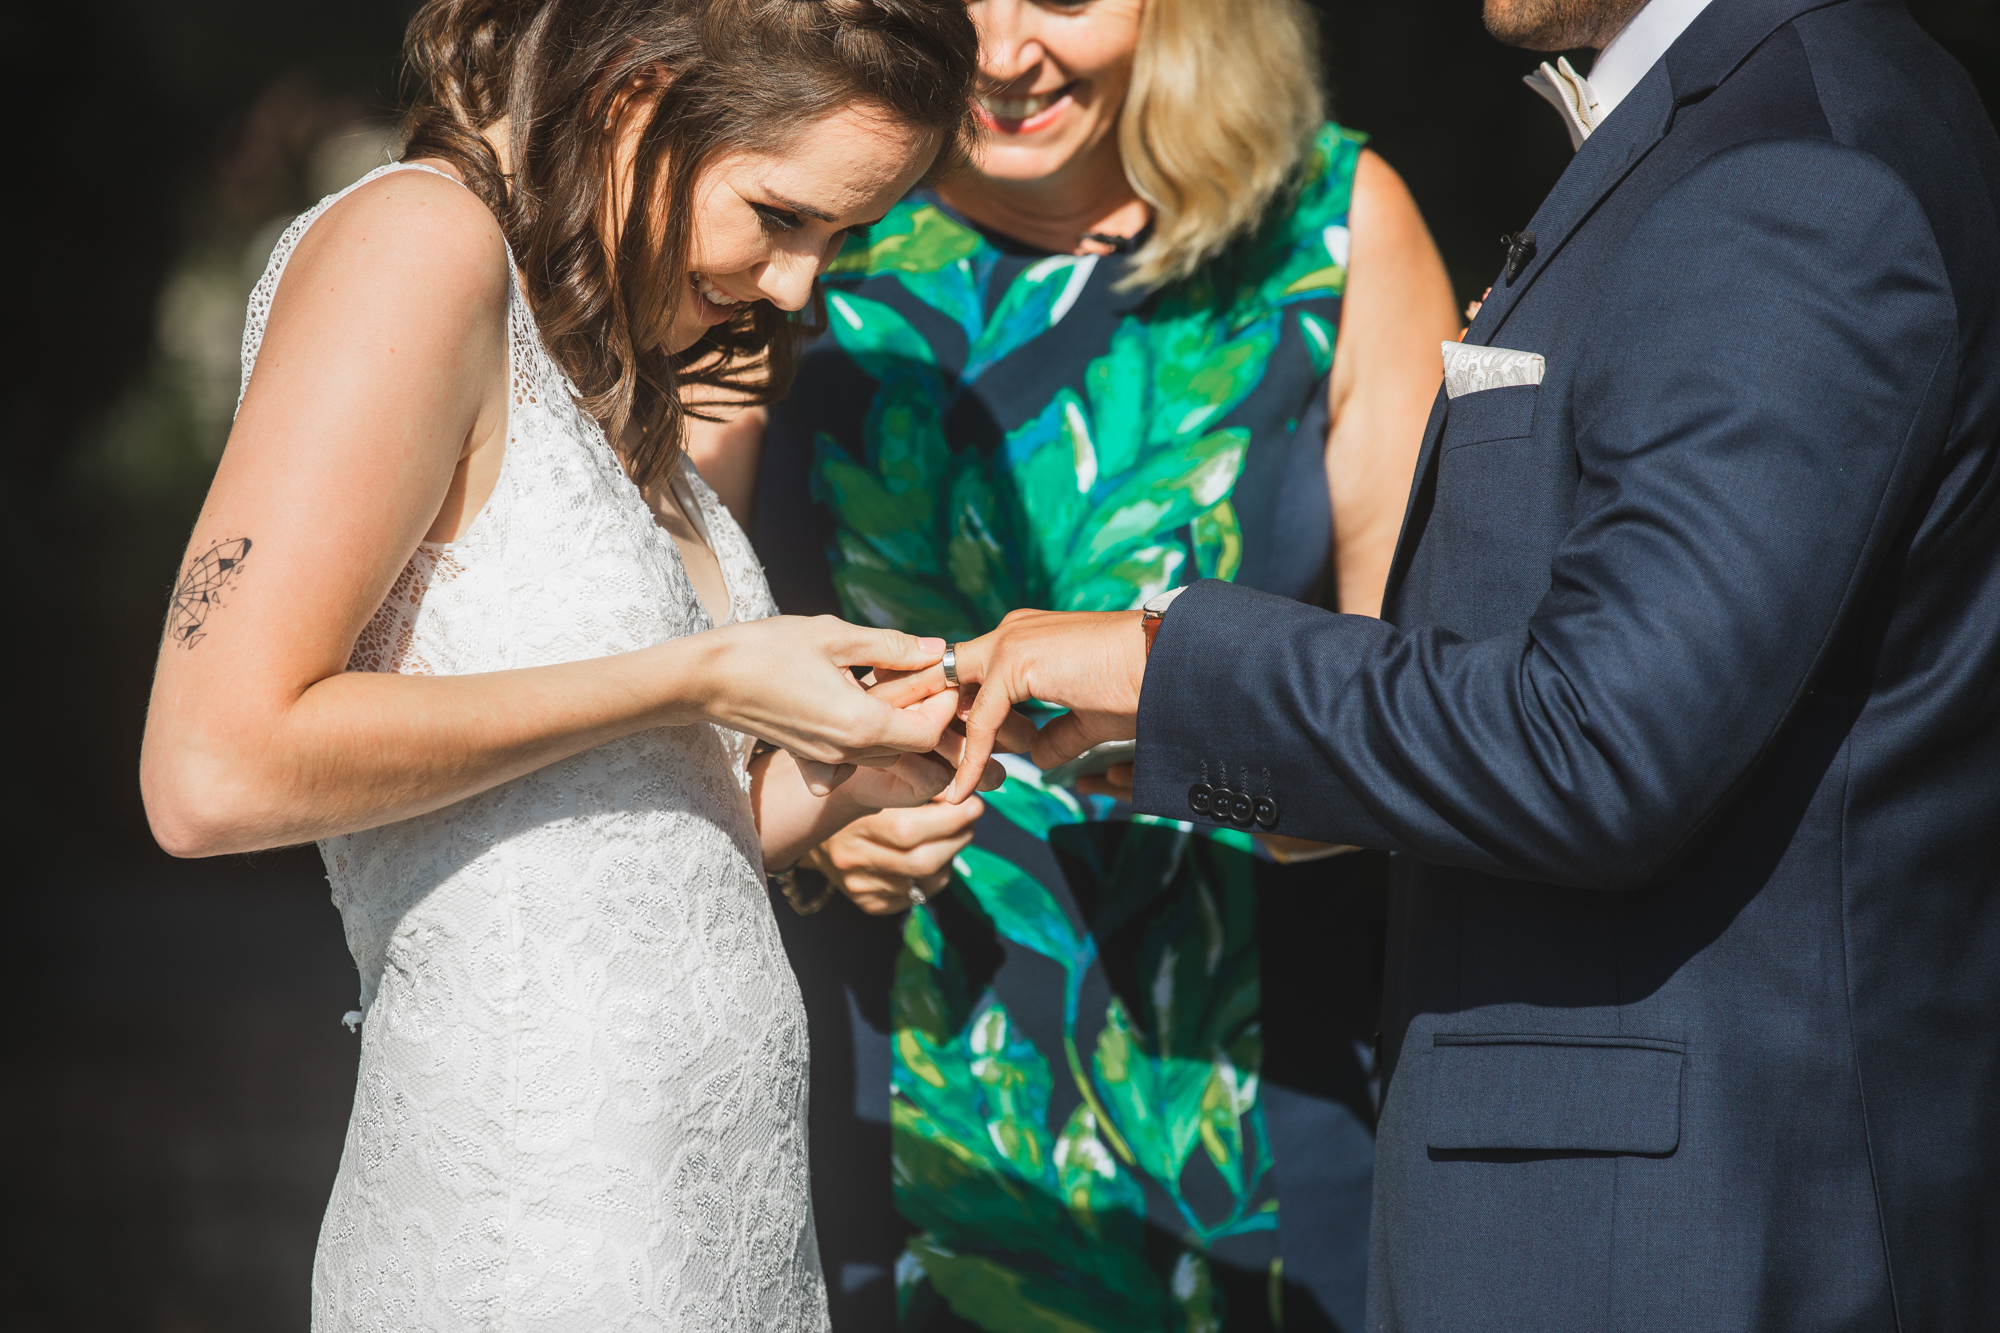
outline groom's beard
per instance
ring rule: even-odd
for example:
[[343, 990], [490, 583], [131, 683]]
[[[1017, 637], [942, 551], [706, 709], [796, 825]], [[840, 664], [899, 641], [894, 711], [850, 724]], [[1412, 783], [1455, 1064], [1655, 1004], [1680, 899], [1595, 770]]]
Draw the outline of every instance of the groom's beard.
[[1602, 49], [1644, 6], [1647, 0], [1484, 0], [1484, 23], [1491, 36], [1508, 45], [1545, 53], [1585, 48]]

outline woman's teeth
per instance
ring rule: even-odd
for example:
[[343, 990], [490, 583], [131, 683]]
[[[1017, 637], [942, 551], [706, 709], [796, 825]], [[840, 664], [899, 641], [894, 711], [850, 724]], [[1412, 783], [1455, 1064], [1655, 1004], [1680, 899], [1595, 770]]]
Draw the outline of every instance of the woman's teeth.
[[727, 306], [739, 303], [740, 298], [728, 295], [717, 288], [702, 274], [693, 274], [693, 279], [697, 288], [706, 299], [717, 306]]
[[1021, 97], [980, 96], [979, 102], [989, 115], [998, 120], [1025, 120], [1043, 112], [1069, 93], [1070, 85], [1049, 92]]

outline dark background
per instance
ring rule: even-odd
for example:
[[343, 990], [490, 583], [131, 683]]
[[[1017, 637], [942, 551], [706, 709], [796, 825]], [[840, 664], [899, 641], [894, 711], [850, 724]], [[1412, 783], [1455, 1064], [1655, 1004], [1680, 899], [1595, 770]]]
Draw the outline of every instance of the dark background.
[[[10, 986], [0, 1037], [0, 1322], [17, 1330], [303, 1330], [312, 1250], [351, 1100], [357, 1042], [339, 1023], [358, 988], [313, 851], [177, 864], [150, 842], [134, 779], [143, 712], [168, 589], [233, 409], [244, 300], [285, 220], [381, 161], [394, 104], [404, 0], [116, 0], [92, 6], [12, 6], [9, 322], [13, 327], [0, 496], [12, 583], [8, 604], [18, 706], [9, 720], [9, 929], [0, 933], [0, 974]], [[1476, 0], [1323, 0], [1335, 110], [1405, 175], [1440, 242], [1462, 301], [1480, 292], [1500, 262], [1499, 234], [1523, 226], [1570, 156], [1557, 116], [1518, 82], [1536, 58], [1499, 47], [1482, 32]], [[1916, 0], [1913, 12], [1975, 74], [1990, 108], [2000, 104], [2000, 0]]]

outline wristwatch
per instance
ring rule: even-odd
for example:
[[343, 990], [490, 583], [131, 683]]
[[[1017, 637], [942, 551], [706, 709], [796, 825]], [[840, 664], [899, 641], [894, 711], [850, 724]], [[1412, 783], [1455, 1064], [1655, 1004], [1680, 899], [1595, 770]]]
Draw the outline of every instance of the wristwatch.
[[1142, 630], [1145, 636], [1147, 653], [1149, 654], [1155, 637], [1169, 607], [1190, 585], [1183, 585], [1154, 594], [1142, 604]]

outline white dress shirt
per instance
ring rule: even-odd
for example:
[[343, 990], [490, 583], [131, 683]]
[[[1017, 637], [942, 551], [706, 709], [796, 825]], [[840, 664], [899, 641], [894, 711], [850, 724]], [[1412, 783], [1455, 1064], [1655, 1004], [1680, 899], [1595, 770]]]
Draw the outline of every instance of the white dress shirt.
[[1576, 149], [1609, 116], [1708, 4], [1711, 0], [1650, 0], [1597, 56], [1587, 79], [1577, 74], [1563, 58], [1553, 67], [1546, 63], [1524, 80], [1562, 114]]
[[1597, 120], [1600, 124], [1643, 78], [1708, 4], [1711, 0], [1650, 0], [1601, 51], [1587, 75], [1597, 103]]

